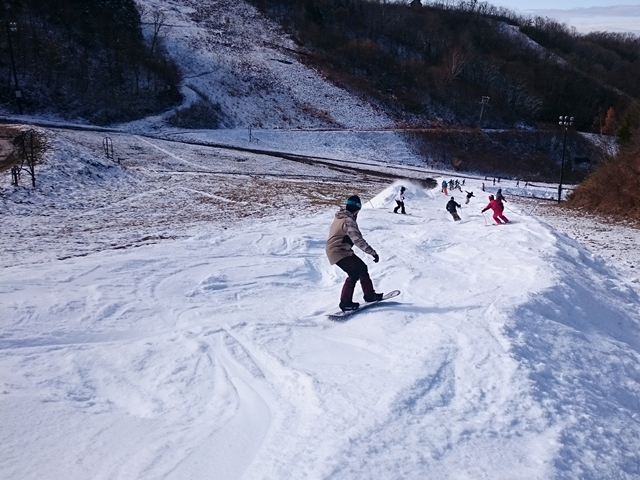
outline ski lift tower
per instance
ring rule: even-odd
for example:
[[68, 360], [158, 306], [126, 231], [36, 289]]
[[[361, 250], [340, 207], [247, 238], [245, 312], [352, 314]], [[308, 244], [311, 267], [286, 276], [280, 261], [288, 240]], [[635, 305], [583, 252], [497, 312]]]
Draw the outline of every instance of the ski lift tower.
[[18, 85], [18, 81], [14, 57], [11, 35], [12, 32], [17, 33], [18, 27], [16, 22], [7, 22], [6, 27], [8, 43], [12, 67], [15, 86], [15, 92], [16, 100], [20, 114], [23, 114], [21, 100], [22, 95], [20, 89]]
[[481, 129], [481, 124], [483, 115], [484, 107], [488, 105], [490, 98], [489, 96], [482, 96], [481, 103], [480, 101], [481, 107], [481, 109], [479, 121], [479, 129]]
[[561, 201], [563, 180], [564, 166], [565, 156], [566, 142], [567, 130], [569, 126], [573, 125], [574, 117], [564, 116], [559, 116], [559, 125], [564, 127], [564, 132], [563, 147], [561, 165], [560, 179], [558, 187], [558, 203], [562, 202]]

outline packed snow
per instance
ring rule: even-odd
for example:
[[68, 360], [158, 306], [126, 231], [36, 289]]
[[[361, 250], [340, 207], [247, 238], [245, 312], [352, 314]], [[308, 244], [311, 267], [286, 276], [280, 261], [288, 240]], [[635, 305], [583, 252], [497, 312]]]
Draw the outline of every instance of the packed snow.
[[[36, 189], [24, 175], [16, 188], [5, 170], [0, 179], [0, 326], [0, 442], [0, 478], [7, 479], [433, 479], [636, 479], [640, 474], [639, 230], [570, 214], [534, 199], [555, 199], [558, 185], [527, 184], [431, 169], [389, 127], [390, 121], [374, 107], [331, 84], [296, 60], [295, 45], [245, 3], [218, 2], [226, 15], [192, 0], [142, 1], [148, 7], [164, 7], [170, 27], [164, 31], [167, 50], [182, 63], [186, 103], [202, 95], [223, 105], [236, 129], [193, 131], [165, 128], [162, 115], [110, 129], [84, 129], [35, 118], [50, 147], [36, 170]], [[352, 193], [365, 202], [358, 221], [365, 238], [380, 254], [379, 264], [362, 254], [378, 292], [400, 289], [402, 294], [337, 323], [326, 316], [336, 310], [345, 274], [327, 261], [323, 247], [335, 212]], [[484, 206], [498, 187], [503, 189], [510, 224], [496, 226]], [[427, 184], [456, 178], [466, 183], [447, 195]], [[399, 185], [406, 186], [406, 215], [392, 213]], [[456, 223], [444, 208], [451, 194], [462, 206]], [[107, 158], [102, 145], [107, 137], [113, 142], [114, 158]], [[264, 90], [251, 86], [263, 78]], [[475, 195], [465, 204], [466, 190]]]
[[[461, 204], [462, 221], [455, 223], [443, 207], [449, 197], [412, 179], [387, 181], [362, 174], [343, 186], [345, 174], [314, 165], [208, 148], [131, 136], [126, 151], [139, 153], [117, 164], [90, 154], [102, 134], [52, 130], [53, 144], [61, 148], [41, 174], [39, 189], [3, 189], [3, 234], [12, 230], [11, 246], [3, 245], [0, 287], [1, 353], [2, 478], [236, 479], [441, 478], [633, 478], [640, 474], [640, 349], [637, 279], [622, 276], [602, 258], [535, 217], [511, 195], [506, 214], [513, 223], [494, 227], [478, 179], [465, 178], [465, 189], [475, 193], [467, 205], [460, 190], [452, 193]], [[377, 291], [402, 290], [401, 295], [339, 323], [326, 318], [336, 308], [344, 274], [324, 257], [324, 244], [332, 216], [348, 193], [360, 193], [365, 201], [358, 224], [381, 258], [378, 265], [366, 258]], [[277, 168], [290, 190], [275, 204], [268, 188], [234, 200], [233, 191]], [[399, 184], [406, 185], [407, 215], [391, 213]], [[333, 191], [320, 206], [308, 200], [333, 181]], [[199, 222], [183, 223], [176, 218], [186, 207]], [[177, 194], [192, 182], [191, 197]], [[502, 180], [506, 193], [516, 184]], [[112, 232], [116, 245], [104, 244]], [[79, 183], [67, 181], [74, 170]], [[222, 175], [235, 164], [235, 175]]]

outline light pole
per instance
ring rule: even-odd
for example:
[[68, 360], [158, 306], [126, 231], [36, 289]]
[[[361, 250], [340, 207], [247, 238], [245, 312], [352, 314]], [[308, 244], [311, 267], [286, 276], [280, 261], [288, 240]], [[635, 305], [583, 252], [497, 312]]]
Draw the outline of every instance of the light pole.
[[19, 113], [22, 114], [21, 97], [21, 92], [18, 85], [17, 75], [16, 70], [13, 51], [12, 46], [11, 36], [11, 32], [17, 32], [17, 22], [7, 22], [6, 27], [8, 39], [8, 43], [10, 52], [11, 59], [15, 86], [15, 93], [18, 105]]
[[559, 119], [559, 125], [564, 126], [563, 152], [562, 153], [561, 169], [560, 178], [558, 189], [558, 203], [562, 202], [561, 201], [562, 190], [564, 167], [564, 163], [566, 144], [566, 140], [567, 130], [569, 126], [573, 125], [574, 117], [560, 116]]
[[484, 107], [487, 105], [490, 99], [490, 97], [488, 96], [482, 96], [481, 105], [481, 109], [479, 123], [479, 129], [481, 129], [481, 125]]

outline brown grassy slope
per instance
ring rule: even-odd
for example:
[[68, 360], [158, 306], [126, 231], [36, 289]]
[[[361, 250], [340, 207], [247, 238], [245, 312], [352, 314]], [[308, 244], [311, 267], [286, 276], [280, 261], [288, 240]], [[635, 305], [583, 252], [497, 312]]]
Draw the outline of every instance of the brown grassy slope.
[[589, 212], [608, 216], [618, 220], [629, 220], [640, 225], [640, 130], [637, 130], [628, 144], [622, 147], [614, 161], [604, 164], [575, 189], [568, 199], [567, 206]]
[[0, 126], [0, 172], [10, 169], [15, 164], [20, 161], [20, 156], [16, 146], [21, 133], [18, 129], [7, 126]]

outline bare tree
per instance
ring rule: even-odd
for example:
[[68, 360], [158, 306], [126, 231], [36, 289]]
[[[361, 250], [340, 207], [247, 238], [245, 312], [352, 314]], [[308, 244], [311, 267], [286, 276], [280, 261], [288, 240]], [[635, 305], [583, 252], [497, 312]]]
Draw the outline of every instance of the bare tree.
[[613, 135], [617, 129], [619, 124], [617, 116], [617, 113], [613, 107], [609, 107], [607, 111], [606, 117], [601, 132], [608, 135]]
[[153, 30], [150, 48], [152, 55], [155, 51], [155, 49], [159, 40], [160, 31], [166, 26], [166, 17], [165, 12], [159, 9], [152, 12], [152, 24]]
[[152, 29], [150, 48], [151, 53], [153, 54], [160, 40], [160, 33], [163, 28], [167, 27], [166, 20], [166, 13], [161, 9], [154, 9], [150, 11], [147, 6], [139, 2], [135, 3], [141, 18], [146, 20], [147, 24], [151, 25]]
[[446, 53], [443, 60], [443, 75], [445, 83], [448, 84], [452, 83], [455, 79], [459, 77], [463, 70], [467, 62], [468, 58], [467, 53], [460, 47], [456, 46]]
[[35, 165], [41, 162], [47, 147], [45, 136], [38, 135], [34, 130], [29, 130], [21, 133], [21, 136], [16, 139], [22, 158], [20, 167], [16, 169], [16, 186], [20, 170], [26, 169], [32, 180], [32, 186], [36, 187], [35, 172]]

